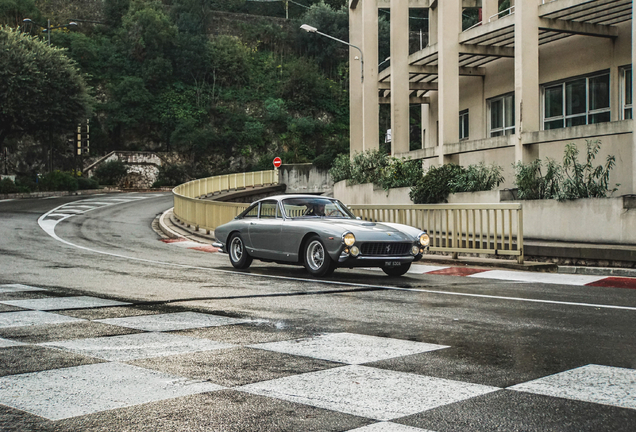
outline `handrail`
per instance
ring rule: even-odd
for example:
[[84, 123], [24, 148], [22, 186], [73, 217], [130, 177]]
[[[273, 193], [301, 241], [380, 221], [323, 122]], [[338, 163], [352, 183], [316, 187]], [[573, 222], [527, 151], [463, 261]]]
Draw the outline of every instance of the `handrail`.
[[490, 254], [516, 256], [519, 263], [524, 262], [522, 203], [511, 203], [509, 204], [441, 204], [419, 205], [354, 205], [348, 206], [355, 215], [367, 221], [400, 223], [420, 228], [427, 231], [431, 240], [430, 251], [452, 253], [455, 259], [458, 253]]
[[173, 213], [180, 221], [189, 226], [194, 226], [198, 229], [204, 229], [208, 232], [225, 223], [230, 221], [248, 207], [250, 203], [235, 203], [201, 199], [208, 195], [220, 192], [245, 188], [278, 184], [278, 169], [269, 171], [264, 171], [215, 176], [191, 181], [173, 188], [174, 206]]

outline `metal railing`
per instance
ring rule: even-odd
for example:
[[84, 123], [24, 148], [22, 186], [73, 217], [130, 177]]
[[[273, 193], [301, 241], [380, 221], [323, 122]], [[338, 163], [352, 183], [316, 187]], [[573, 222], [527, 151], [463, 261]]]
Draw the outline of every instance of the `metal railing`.
[[202, 199], [208, 195], [220, 192], [274, 184], [278, 184], [278, 170], [271, 170], [218, 176], [195, 180], [178, 186], [173, 189], [174, 205], [174, 215], [182, 222], [190, 226], [211, 231], [217, 227], [231, 220], [248, 207], [250, 203], [233, 203]]
[[368, 221], [401, 223], [426, 230], [431, 238], [430, 251], [451, 253], [455, 259], [458, 253], [471, 253], [516, 256], [519, 263], [524, 262], [523, 241], [523, 225], [522, 206], [519, 202], [510, 204], [443, 204], [421, 205], [354, 205], [348, 206], [356, 216]]

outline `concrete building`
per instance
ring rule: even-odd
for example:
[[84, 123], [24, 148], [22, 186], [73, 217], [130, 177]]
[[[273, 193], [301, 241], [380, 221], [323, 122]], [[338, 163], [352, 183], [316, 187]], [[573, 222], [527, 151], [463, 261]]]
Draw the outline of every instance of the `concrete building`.
[[[392, 155], [423, 160], [424, 167], [453, 162], [464, 166], [482, 161], [501, 165], [506, 171], [506, 187], [513, 186], [512, 164], [518, 161], [526, 163], [538, 158], [562, 159], [565, 145], [574, 141], [582, 151], [587, 140], [602, 140], [602, 147], [596, 163], [603, 163], [607, 154], [615, 155], [617, 164], [611, 175], [611, 184], [620, 183], [619, 194], [636, 193], [636, 140], [633, 133], [632, 107], [633, 9], [633, 0], [511, 0], [512, 8], [499, 13], [499, 0], [349, 0], [350, 43], [361, 48], [364, 60], [356, 50], [350, 50], [351, 98], [351, 153], [378, 148], [381, 134], [378, 123], [379, 103], [390, 103], [392, 146]], [[428, 47], [409, 54], [409, 11], [414, 8], [427, 8], [429, 23]], [[378, 9], [390, 9], [391, 41], [390, 66], [378, 64]], [[413, 108], [421, 109], [422, 127], [421, 149], [409, 150], [409, 113]], [[464, 8], [481, 8], [481, 23], [462, 31], [462, 12]], [[363, 69], [354, 65], [363, 60]]]

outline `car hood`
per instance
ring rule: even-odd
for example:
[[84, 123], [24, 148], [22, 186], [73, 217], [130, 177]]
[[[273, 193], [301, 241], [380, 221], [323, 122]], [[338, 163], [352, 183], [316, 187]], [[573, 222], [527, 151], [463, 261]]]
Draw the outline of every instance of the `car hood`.
[[406, 225], [390, 223], [376, 223], [367, 221], [350, 219], [346, 220], [330, 219], [317, 219], [310, 222], [317, 223], [324, 227], [325, 225], [343, 233], [350, 231], [355, 235], [357, 240], [362, 241], [415, 241], [418, 235], [421, 231], [415, 228]]

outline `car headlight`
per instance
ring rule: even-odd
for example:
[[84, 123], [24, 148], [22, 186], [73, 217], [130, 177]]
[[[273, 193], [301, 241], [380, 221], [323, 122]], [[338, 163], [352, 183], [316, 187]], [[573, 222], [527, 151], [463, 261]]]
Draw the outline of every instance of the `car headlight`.
[[360, 251], [358, 247], [356, 246], [352, 246], [350, 252], [351, 250], [351, 255], [353, 255], [355, 257], [359, 255], [360, 253]]
[[354, 234], [349, 232], [350, 233], [346, 233], [343, 237], [343, 242], [348, 246], [353, 246], [356, 240]]
[[419, 242], [422, 246], [427, 247], [428, 247], [430, 242], [430, 238], [427, 233], [423, 232], [425, 233], [421, 233], [419, 237]]
[[411, 254], [414, 255], [418, 255], [420, 252], [420, 247], [417, 245], [413, 245], [411, 250]]

